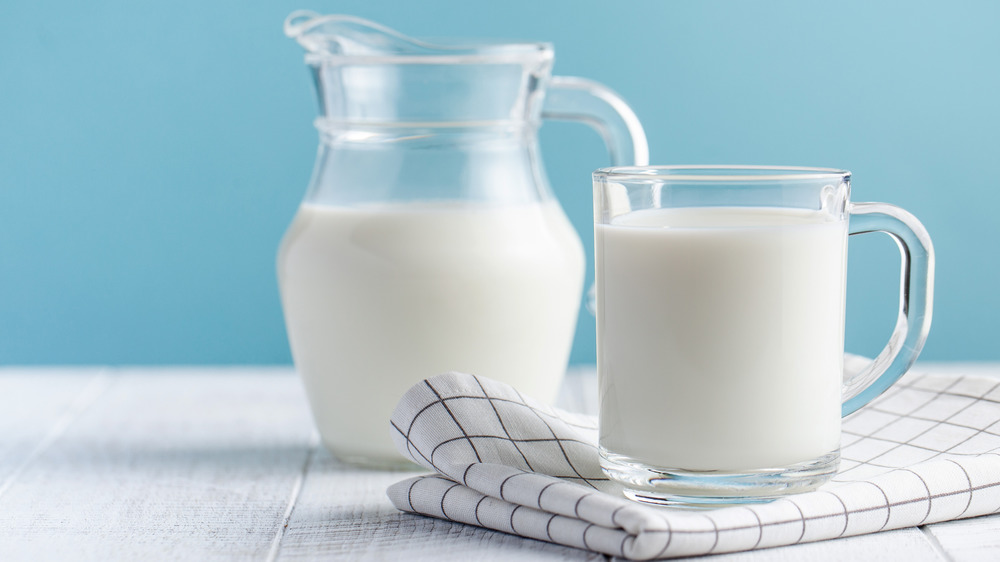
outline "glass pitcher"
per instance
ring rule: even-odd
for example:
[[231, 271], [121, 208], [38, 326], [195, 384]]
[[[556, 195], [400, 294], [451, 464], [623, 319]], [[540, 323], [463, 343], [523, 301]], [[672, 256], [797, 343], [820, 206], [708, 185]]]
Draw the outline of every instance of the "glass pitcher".
[[390, 431], [408, 432], [408, 428], [388, 428], [391, 411], [404, 391], [421, 380], [446, 371], [462, 371], [506, 382], [527, 395], [552, 402], [565, 372], [581, 299], [585, 263], [581, 242], [552, 193], [540, 162], [537, 133], [541, 118], [582, 121], [603, 135], [614, 165], [647, 164], [649, 150], [638, 118], [618, 96], [601, 85], [580, 78], [550, 77], [554, 51], [548, 43], [430, 44], [356, 17], [295, 12], [285, 21], [285, 33], [302, 45], [318, 91], [320, 145], [309, 189], [282, 242], [276, 264], [290, 347], [323, 442], [341, 461], [370, 466], [390, 466], [404, 462], [391, 443]]

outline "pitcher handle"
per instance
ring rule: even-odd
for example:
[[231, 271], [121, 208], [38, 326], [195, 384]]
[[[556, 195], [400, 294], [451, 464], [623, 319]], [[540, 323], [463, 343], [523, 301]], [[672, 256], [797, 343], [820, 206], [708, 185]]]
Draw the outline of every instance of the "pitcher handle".
[[583, 122], [596, 130], [604, 140], [611, 157], [611, 166], [639, 165], [648, 165], [649, 154], [646, 136], [637, 116], [619, 95], [605, 86], [592, 80], [577, 77], [558, 76], [552, 77], [542, 109], [542, 119]]
[[910, 213], [898, 207], [882, 203], [854, 203], [849, 207], [850, 235], [881, 231], [896, 240], [901, 254], [901, 270], [900, 308], [896, 325], [887, 345], [870, 365], [844, 382], [842, 415], [847, 415], [857, 410], [885, 391], [910, 368], [924, 345], [931, 322], [934, 273], [934, 253], [930, 237], [923, 225]]

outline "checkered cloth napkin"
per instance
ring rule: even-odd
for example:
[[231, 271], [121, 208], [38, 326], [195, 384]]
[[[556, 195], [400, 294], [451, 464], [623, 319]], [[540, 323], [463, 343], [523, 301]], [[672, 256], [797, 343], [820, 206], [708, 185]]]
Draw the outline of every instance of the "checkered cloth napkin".
[[558, 410], [525, 397], [506, 384], [465, 374], [449, 373], [419, 383], [405, 394], [391, 418], [393, 438], [400, 452], [436, 473], [408, 479], [389, 487], [388, 496], [397, 509], [636, 560], [741, 551], [849, 536], [1000, 512], [1000, 381], [977, 377], [943, 377], [909, 374], [875, 401], [844, 420], [841, 471], [834, 480], [818, 490], [762, 504], [697, 511], [653, 507], [631, 502], [602, 473], [598, 463], [596, 418]]

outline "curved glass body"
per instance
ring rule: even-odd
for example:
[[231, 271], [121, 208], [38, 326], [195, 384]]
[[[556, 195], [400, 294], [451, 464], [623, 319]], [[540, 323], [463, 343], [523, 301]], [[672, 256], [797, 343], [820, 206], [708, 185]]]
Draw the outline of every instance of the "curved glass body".
[[615, 162], [645, 162], [645, 137], [633, 113], [608, 89], [583, 79], [551, 78], [552, 47], [543, 43], [463, 45], [429, 44], [355, 17], [295, 13], [286, 21], [286, 32], [305, 48], [320, 99], [320, 144], [313, 176], [301, 208], [286, 234], [278, 255], [278, 274], [291, 348], [324, 443], [342, 460], [367, 465], [390, 465], [403, 461], [390, 442], [388, 422], [393, 407], [406, 389], [423, 379], [449, 370], [463, 371], [504, 381], [539, 399], [554, 400], [567, 363], [582, 291], [584, 259], [580, 240], [551, 193], [538, 153], [537, 130], [543, 117], [585, 120], [604, 133]]

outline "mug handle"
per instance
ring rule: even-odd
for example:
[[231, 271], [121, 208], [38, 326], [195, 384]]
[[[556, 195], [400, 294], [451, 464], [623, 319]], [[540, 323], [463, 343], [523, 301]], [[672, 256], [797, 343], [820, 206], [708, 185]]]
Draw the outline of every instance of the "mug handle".
[[871, 364], [844, 381], [842, 399], [842, 417], [851, 414], [884, 392], [911, 367], [924, 345], [931, 324], [934, 274], [934, 254], [931, 240], [925, 228], [913, 215], [901, 208], [886, 203], [860, 202], [849, 205], [849, 235], [873, 232], [886, 233], [894, 239], [901, 253], [901, 275], [900, 308], [895, 327], [887, 345]]
[[646, 136], [637, 116], [619, 95], [605, 86], [592, 80], [576, 77], [556, 76], [551, 78], [542, 108], [542, 119], [583, 122], [599, 133], [607, 146], [613, 166], [637, 165], [641, 166], [648, 165], [649, 154]]

